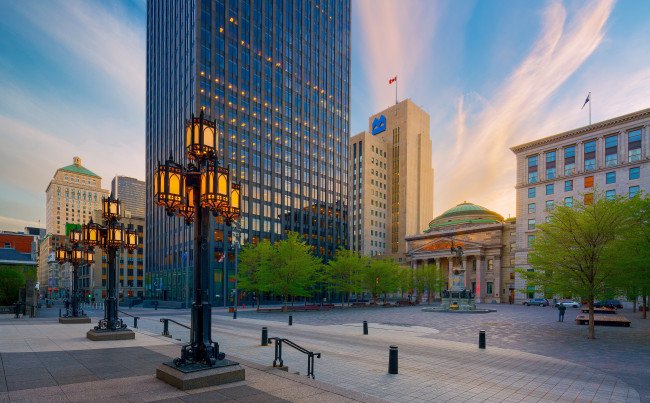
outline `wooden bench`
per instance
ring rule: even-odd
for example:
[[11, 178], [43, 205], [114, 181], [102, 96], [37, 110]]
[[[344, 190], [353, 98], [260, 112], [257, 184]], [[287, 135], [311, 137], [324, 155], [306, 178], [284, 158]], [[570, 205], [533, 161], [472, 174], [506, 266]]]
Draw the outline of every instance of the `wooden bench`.
[[350, 304], [352, 305], [350, 306], [355, 307], [364, 307], [368, 305], [364, 302], [354, 302]]
[[[617, 313], [616, 309], [610, 308], [594, 308], [594, 313], [597, 314], [615, 314]], [[586, 308], [582, 308], [582, 312], [584, 313], [588, 313], [590, 309]]]
[[[624, 317], [620, 316], [616, 316], [608, 314], [604, 315], [594, 315], [594, 325], [599, 326], [620, 326], [629, 327], [631, 322]], [[581, 314], [576, 317], [575, 322], [577, 324], [582, 324], [587, 325], [589, 322], [589, 315]]]
[[408, 301], [396, 301], [396, 305], [401, 306], [405, 306], [414, 305]]

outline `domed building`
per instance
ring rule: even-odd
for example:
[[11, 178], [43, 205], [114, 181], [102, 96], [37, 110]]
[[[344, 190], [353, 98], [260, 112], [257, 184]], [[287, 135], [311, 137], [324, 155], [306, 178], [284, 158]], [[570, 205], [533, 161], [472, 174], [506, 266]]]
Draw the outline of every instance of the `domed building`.
[[[428, 229], [421, 234], [406, 237], [407, 247], [407, 259], [415, 271], [427, 265], [436, 265], [449, 281], [438, 290], [433, 291], [437, 294], [451, 288], [452, 273], [461, 269], [461, 262], [464, 269], [464, 287], [474, 293], [476, 302], [489, 303], [503, 303], [514, 302], [514, 253], [516, 238], [514, 218], [505, 219], [497, 213], [475, 204], [464, 202], [444, 212], [431, 221]], [[462, 247], [462, 256], [459, 261], [458, 254], [451, 251], [452, 241], [456, 248]]]

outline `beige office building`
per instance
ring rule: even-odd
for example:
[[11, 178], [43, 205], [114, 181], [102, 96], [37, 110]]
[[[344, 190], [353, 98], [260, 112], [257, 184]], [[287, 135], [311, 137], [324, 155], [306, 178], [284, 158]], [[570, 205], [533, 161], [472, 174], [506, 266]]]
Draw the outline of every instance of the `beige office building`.
[[[516, 267], [529, 270], [528, 253], [535, 239], [536, 225], [545, 222], [553, 205], [561, 203], [571, 205], [576, 199], [587, 203], [593, 199], [595, 189], [609, 197], [624, 195], [631, 197], [640, 192], [650, 192], [650, 108], [515, 146], [511, 148], [517, 159], [516, 193], [517, 229]], [[515, 280], [516, 300], [542, 296], [538, 289], [527, 289], [525, 281], [517, 275]]]
[[80, 157], [73, 157], [73, 164], [57, 169], [46, 190], [46, 234], [61, 235], [67, 235], [66, 224], [69, 229], [74, 225], [80, 225], [86, 223], [90, 218], [93, 210], [101, 208], [102, 197], [109, 196], [109, 191], [101, 188], [101, 182], [102, 178], [81, 165]]
[[429, 129], [429, 115], [411, 101], [407, 99], [369, 118], [369, 129], [350, 138], [349, 148], [353, 159], [351, 181], [350, 245], [352, 249], [369, 256], [385, 255], [392, 257], [398, 262], [405, 263], [406, 236], [419, 233], [426, 229], [433, 214], [433, 189], [432, 146]]

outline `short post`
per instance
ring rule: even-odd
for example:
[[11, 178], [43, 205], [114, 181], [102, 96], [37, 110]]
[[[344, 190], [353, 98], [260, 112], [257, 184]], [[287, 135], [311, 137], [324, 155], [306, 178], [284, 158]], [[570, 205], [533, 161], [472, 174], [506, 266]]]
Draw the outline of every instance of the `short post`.
[[59, 317], [63, 316], [62, 315], [61, 312], [61, 308], [59, 308]]
[[289, 315], [288, 325], [291, 326], [292, 326], [292, 315]]
[[138, 324], [137, 326], [138, 321], [138, 317], [134, 317], [134, 326], [132, 327], [137, 328], [138, 328]]
[[389, 353], [389, 364], [388, 373], [391, 374], [398, 374], [398, 347], [396, 346], [390, 346]]
[[164, 325], [163, 327], [163, 331], [162, 335], [165, 336], [169, 337], [168, 324], [168, 319], [163, 319], [159, 319], [163, 322]]
[[363, 333], [364, 335], [368, 335], [368, 325], [367, 321], [363, 321]]
[[479, 333], [479, 348], [481, 349], [485, 349], [486, 347], [486, 339], [485, 330], [480, 330]]
[[233, 312], [233, 319], [237, 319], [237, 312], [235, 309]]
[[262, 330], [262, 338], [261, 345], [263, 346], [267, 346], [268, 344], [268, 331], [267, 327], [263, 327]]

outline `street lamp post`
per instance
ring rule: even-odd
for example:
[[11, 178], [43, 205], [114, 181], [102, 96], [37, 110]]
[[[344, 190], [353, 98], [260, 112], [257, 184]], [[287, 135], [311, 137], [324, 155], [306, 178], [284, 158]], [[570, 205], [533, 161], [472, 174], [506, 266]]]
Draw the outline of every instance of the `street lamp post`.
[[69, 234], [70, 241], [72, 244], [72, 248], [60, 247], [56, 248], [56, 260], [61, 264], [68, 263], [72, 265], [72, 281], [70, 295], [71, 293], [71, 310], [66, 310], [66, 315], [58, 319], [60, 323], [90, 323], [90, 318], [85, 315], [81, 309], [79, 309], [78, 270], [81, 263], [90, 264], [93, 260], [93, 256], [91, 251], [79, 245], [82, 241], [82, 235], [81, 231], [77, 229], [72, 229]]
[[235, 306], [233, 315], [233, 319], [237, 319], [237, 315], [239, 299], [238, 278], [238, 252], [240, 245], [240, 239], [241, 229], [239, 225], [236, 223], [232, 225], [232, 236], [233, 244], [235, 251], [235, 302]]
[[110, 196], [102, 199], [102, 216], [104, 220], [103, 227], [91, 221], [86, 225], [82, 226], [83, 242], [91, 251], [96, 245], [104, 250], [107, 255], [107, 288], [104, 307], [104, 318], [92, 329], [87, 333], [87, 337], [92, 340], [134, 339], [135, 335], [118, 316], [118, 278], [116, 264], [116, 256], [117, 250], [123, 247], [131, 251], [137, 249], [138, 241], [136, 231], [130, 227], [126, 229], [119, 221], [120, 217], [120, 201]]
[[228, 226], [240, 217], [240, 185], [232, 182], [229, 169], [219, 165], [216, 154], [216, 122], [204, 119], [202, 111], [199, 117], [192, 116], [185, 126], [185, 154], [189, 161], [186, 167], [174, 162], [171, 155], [164, 164], [159, 164], [155, 177], [154, 199], [157, 205], [165, 208], [168, 216], [178, 216], [184, 218], [187, 225], [194, 224], [193, 233], [194, 238], [193, 249], [193, 301], [191, 309], [191, 322], [190, 343], [182, 347], [180, 357], [158, 368], [156, 376], [168, 382], [169, 370], [165, 365], [185, 373], [191, 371], [238, 364], [225, 359], [225, 354], [219, 351], [219, 344], [211, 340], [211, 309], [210, 286], [212, 281], [209, 263], [208, 245], [211, 211], [215, 217], [222, 216]]

